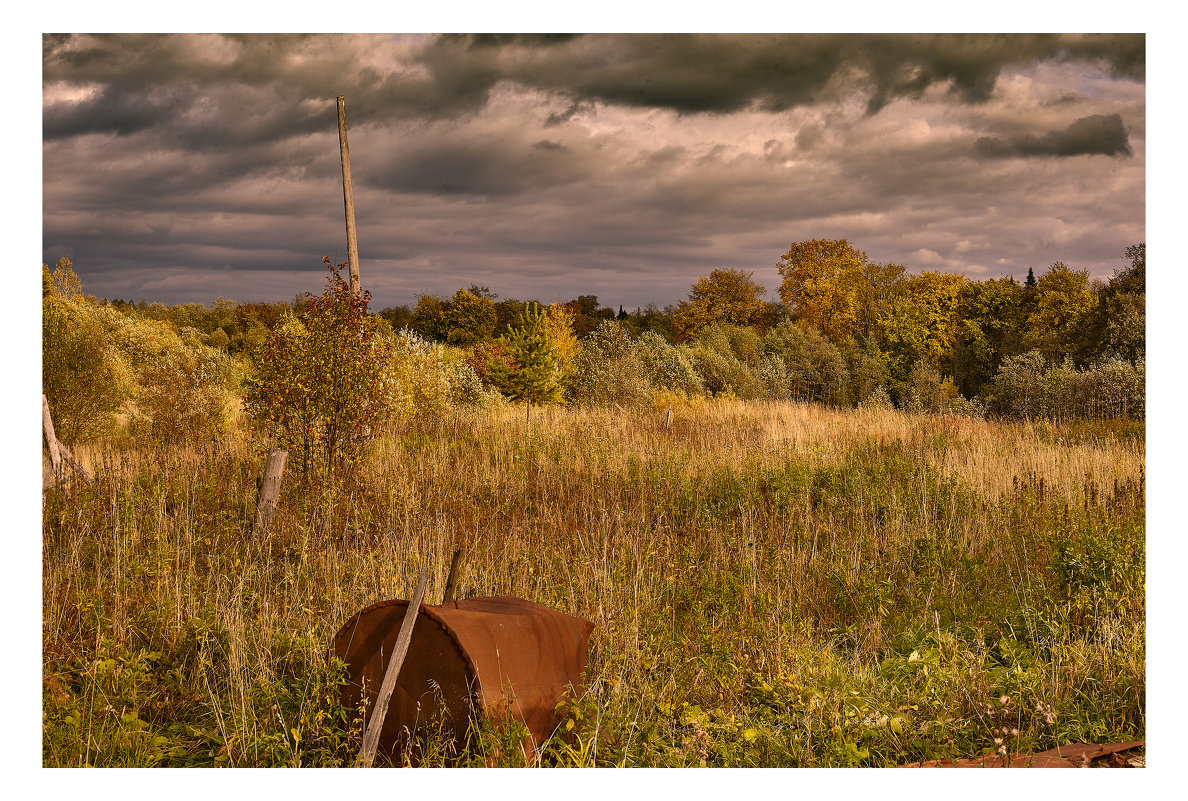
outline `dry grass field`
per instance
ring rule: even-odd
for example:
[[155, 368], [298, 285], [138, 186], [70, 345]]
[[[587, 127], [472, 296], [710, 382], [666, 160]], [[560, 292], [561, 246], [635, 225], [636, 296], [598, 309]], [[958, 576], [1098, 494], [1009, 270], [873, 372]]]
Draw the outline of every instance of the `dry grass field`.
[[455, 546], [463, 549], [458, 596], [517, 595], [593, 621], [585, 695], [568, 700], [564, 727], [537, 754], [522, 754], [510, 727], [485, 725], [468, 747], [430, 741], [431, 763], [566, 766], [884, 766], [935, 758], [1041, 750], [1063, 743], [1142, 739], [1145, 735], [1145, 627], [1144, 432], [1143, 423], [1013, 423], [789, 403], [706, 401], [675, 407], [667, 430], [663, 411], [587, 411], [554, 407], [461, 411], [384, 433], [354, 472], [323, 482], [286, 474], [276, 521], [266, 538], [249, 533], [264, 452], [240, 431], [202, 447], [174, 451], [119, 438], [78, 450], [98, 480], [46, 492], [43, 501], [43, 761], [45, 766], [325, 766], [349, 764], [359, 747], [359, 728], [336, 700], [341, 671], [326, 659], [330, 638], [347, 617], [376, 600], [408, 596], [421, 569], [431, 572], [429, 601], [438, 602]]

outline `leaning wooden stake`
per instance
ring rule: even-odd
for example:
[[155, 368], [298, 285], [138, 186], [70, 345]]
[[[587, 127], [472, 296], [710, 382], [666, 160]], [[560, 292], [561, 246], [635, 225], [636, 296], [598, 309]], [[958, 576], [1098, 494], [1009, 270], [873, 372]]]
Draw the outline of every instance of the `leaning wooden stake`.
[[672, 415], [672, 408], [670, 405], [667, 410], [665, 421], [665, 429], [667, 432], [670, 428]]
[[454, 552], [452, 558], [444, 589], [442, 604], [446, 604], [453, 600], [454, 596], [456, 581], [456, 573], [462, 550], [461, 548], [457, 548]]
[[270, 452], [258, 490], [256, 505], [256, 513], [252, 529], [254, 535], [261, 536], [266, 535], [273, 521], [279, 497], [281, 481], [288, 452], [281, 450], [275, 450]]
[[43, 429], [49, 452], [55, 482], [60, 481], [62, 477], [62, 462], [59, 450], [59, 444], [56, 438], [47, 399], [43, 393], [42, 397], [43, 419]]
[[93, 477], [85, 468], [71, 453], [64, 444], [59, 441], [57, 447], [62, 458], [68, 464], [88, 483], [93, 482]]
[[349, 270], [349, 284], [352, 295], [357, 298], [361, 296], [358, 248], [355, 224], [355, 214], [350, 162], [344, 96], [337, 96], [337, 102], [341, 165], [342, 169], [347, 239], [347, 251]]
[[428, 582], [428, 570], [422, 570], [419, 583], [408, 605], [378, 696], [372, 717], [367, 726], [361, 750], [357, 758], [357, 766], [362, 767], [372, 767], [389, 702], [398, 676], [409, 647], [415, 621], [425, 594]]
[[65, 480], [65, 471], [64, 466], [67, 464], [88, 483], [93, 482], [93, 477], [86, 469], [56, 437], [46, 395], [43, 394], [43, 429], [50, 455], [51, 465], [53, 475], [50, 483], [43, 482], [43, 492], [50, 487], [57, 485]]

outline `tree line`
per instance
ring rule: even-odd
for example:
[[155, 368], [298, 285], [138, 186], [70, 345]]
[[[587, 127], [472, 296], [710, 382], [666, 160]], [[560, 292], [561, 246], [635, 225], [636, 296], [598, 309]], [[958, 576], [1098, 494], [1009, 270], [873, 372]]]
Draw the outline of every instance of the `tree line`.
[[[873, 398], [903, 406], [938, 407], [963, 398], [1008, 414], [1018, 406], [1007, 389], [1015, 373], [1046, 377], [1053, 371], [1084, 376], [1107, 366], [1140, 384], [1145, 360], [1145, 242], [1127, 247], [1121, 255], [1125, 262], [1108, 281], [1094, 281], [1087, 272], [1057, 261], [1038, 277], [1032, 268], [1022, 284], [1012, 277], [972, 280], [962, 275], [928, 271], [910, 273], [904, 264], [871, 262], [865, 253], [843, 239], [794, 242], [777, 264], [782, 280], [774, 303], [749, 272], [723, 267], [695, 280], [686, 299], [662, 309], [652, 306], [628, 312], [601, 306], [592, 294], [552, 306], [568, 317], [572, 333], [583, 343], [603, 324], [613, 320], [635, 340], [651, 332], [679, 349], [700, 371], [704, 391], [762, 396], [755, 384], [779, 369], [762, 357], [779, 355], [790, 378], [788, 394], [828, 402], [858, 404]], [[499, 298], [485, 286], [472, 286], [449, 297], [421, 296], [413, 307], [387, 307], [378, 313], [397, 327], [407, 327], [430, 341], [483, 350], [514, 326], [530, 302]], [[784, 396], [780, 379], [772, 379], [766, 395]], [[1142, 398], [1134, 398], [1127, 410], [1137, 414]], [[650, 337], [646, 342], [655, 350], [661, 341]], [[1024, 404], [1028, 416], [1040, 407]], [[1068, 407], [1053, 401], [1050, 410]]]
[[665, 308], [610, 309], [588, 294], [560, 304], [500, 298], [482, 285], [457, 290], [449, 299], [426, 294], [410, 307], [370, 308], [370, 296], [350, 302], [332, 263], [323, 294], [304, 293], [290, 302], [164, 305], [101, 300], [85, 294], [68, 259], [43, 269], [43, 386], [65, 438], [94, 436], [124, 424], [128, 430], [162, 438], [218, 436], [237, 402], [268, 435], [303, 441], [306, 454], [358, 439], [385, 421], [440, 414], [452, 406], [526, 401], [628, 407], [705, 396], [807, 401], [837, 406], [891, 406], [928, 412], [1029, 417], [1143, 417], [1145, 409], [1145, 244], [1125, 248], [1123, 265], [1104, 283], [1060, 262], [1020, 283], [1009, 277], [981, 280], [878, 263], [843, 239], [795, 242], [779, 260], [778, 302], [746, 271], [722, 267], [694, 281], [686, 298]]

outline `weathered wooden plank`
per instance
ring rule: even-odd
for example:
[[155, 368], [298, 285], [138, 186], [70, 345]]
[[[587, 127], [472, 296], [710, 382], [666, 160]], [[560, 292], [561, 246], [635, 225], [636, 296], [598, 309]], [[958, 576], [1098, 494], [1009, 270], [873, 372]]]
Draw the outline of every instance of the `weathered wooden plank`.
[[426, 591], [428, 582], [428, 570], [422, 570], [419, 583], [405, 613], [395, 647], [390, 659], [371, 719], [368, 724], [364, 737], [363, 744], [357, 759], [357, 766], [368, 767], [372, 766], [392, 693], [410, 645], [414, 624]]

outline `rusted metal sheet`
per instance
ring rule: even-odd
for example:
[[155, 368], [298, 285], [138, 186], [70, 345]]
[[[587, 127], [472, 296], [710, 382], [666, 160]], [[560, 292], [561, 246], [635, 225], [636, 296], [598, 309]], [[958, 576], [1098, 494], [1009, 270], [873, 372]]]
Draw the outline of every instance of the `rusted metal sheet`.
[[[380, 738], [379, 749], [398, 765], [405, 750], [417, 761], [416, 732], [440, 733], [464, 743], [470, 717], [477, 712], [494, 720], [512, 718], [522, 721], [529, 731], [533, 748], [546, 741], [560, 721], [555, 708], [568, 689], [581, 693], [588, 640], [594, 624], [516, 597], [466, 599], [437, 606], [422, 605], [414, 626], [411, 643], [390, 702]], [[355, 709], [365, 700], [365, 715], [373, 708], [408, 602], [402, 599], [374, 603], [350, 619], [334, 637], [334, 654], [348, 664], [348, 682], [342, 692], [344, 706]]]
[[[1113, 744], [1088, 744], [1078, 743], [1061, 746], [1035, 754], [1012, 754], [1006, 757], [996, 754], [969, 759], [947, 760], [934, 760], [898, 766], [904, 768], [1051, 768], [1112, 767], [1116, 763], [1109, 757], [1145, 747], [1145, 740]], [[1116, 764], [1130, 766], [1122, 760]]]

